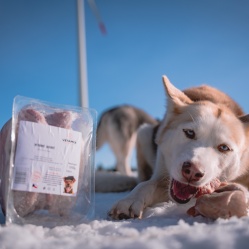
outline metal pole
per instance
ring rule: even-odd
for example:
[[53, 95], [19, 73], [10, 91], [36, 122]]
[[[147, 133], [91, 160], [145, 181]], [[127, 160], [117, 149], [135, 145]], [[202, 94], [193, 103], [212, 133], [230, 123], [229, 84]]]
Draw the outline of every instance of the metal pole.
[[80, 95], [80, 101], [81, 107], [88, 107], [88, 92], [87, 71], [87, 61], [86, 48], [85, 29], [85, 25], [84, 4], [84, 0], [77, 0], [77, 4], [78, 24], [78, 37], [79, 57], [79, 65]]

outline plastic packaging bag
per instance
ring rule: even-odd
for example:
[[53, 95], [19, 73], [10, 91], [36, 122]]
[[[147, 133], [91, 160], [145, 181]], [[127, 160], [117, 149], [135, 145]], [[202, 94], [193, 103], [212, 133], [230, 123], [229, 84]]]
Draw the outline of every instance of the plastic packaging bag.
[[[1, 152], [2, 156], [1, 164], [2, 170], [2, 175], [1, 184], [2, 198], [1, 202], [6, 212], [6, 223], [31, 224], [42, 225], [52, 227], [59, 225], [75, 225], [84, 222], [85, 219], [91, 218], [94, 212], [94, 165], [96, 133], [96, 111], [91, 109], [52, 104], [44, 101], [18, 96], [14, 98], [12, 120], [3, 127], [1, 137], [6, 139], [5, 145], [2, 138]], [[9, 129], [11, 125], [11, 147], [9, 148], [7, 143], [10, 135]]]

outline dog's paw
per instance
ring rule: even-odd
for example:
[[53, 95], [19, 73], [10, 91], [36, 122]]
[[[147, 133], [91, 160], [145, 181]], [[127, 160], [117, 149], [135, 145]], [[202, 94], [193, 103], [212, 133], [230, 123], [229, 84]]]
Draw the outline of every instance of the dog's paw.
[[132, 219], [137, 218], [141, 219], [142, 217], [143, 212], [144, 208], [144, 201], [134, 198], [126, 198], [122, 200], [121, 200], [115, 204], [112, 208], [108, 213], [108, 215], [111, 219], [118, 220], [119, 220], [134, 218]]

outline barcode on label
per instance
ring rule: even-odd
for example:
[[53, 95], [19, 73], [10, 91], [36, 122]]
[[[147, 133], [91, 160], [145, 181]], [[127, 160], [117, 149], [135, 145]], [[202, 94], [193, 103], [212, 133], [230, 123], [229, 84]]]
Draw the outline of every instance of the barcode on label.
[[22, 171], [16, 170], [15, 174], [15, 178], [14, 183], [17, 184], [26, 184], [27, 180], [27, 171]]

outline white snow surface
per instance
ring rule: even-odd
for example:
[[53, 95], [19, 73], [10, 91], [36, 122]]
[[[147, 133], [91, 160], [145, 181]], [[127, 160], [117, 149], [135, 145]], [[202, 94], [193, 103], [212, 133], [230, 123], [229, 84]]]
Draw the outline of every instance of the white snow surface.
[[78, 249], [95, 249], [100, 248], [107, 249], [130, 249], [152, 249], [150, 248], [165, 249], [171, 248], [178, 249], [182, 248], [191, 249], [199, 248], [204, 249], [216, 248], [225, 249], [235, 248], [244, 249], [249, 249], [249, 217], [239, 218], [232, 217], [228, 220], [219, 219], [215, 221], [199, 216], [194, 218], [187, 215], [186, 210], [192, 205], [177, 205], [171, 202], [162, 204], [146, 209], [143, 219], [139, 220], [132, 219], [123, 221], [113, 221], [107, 218], [107, 212], [116, 201], [128, 194], [126, 193], [96, 193], [95, 200], [95, 218], [77, 226], [60, 226], [53, 228], [31, 225], [21, 225], [12, 224], [7, 226], [3, 225], [4, 221], [4, 216], [0, 214], [0, 249], [42, 249], [46, 248], [53, 249], [63, 248]]

